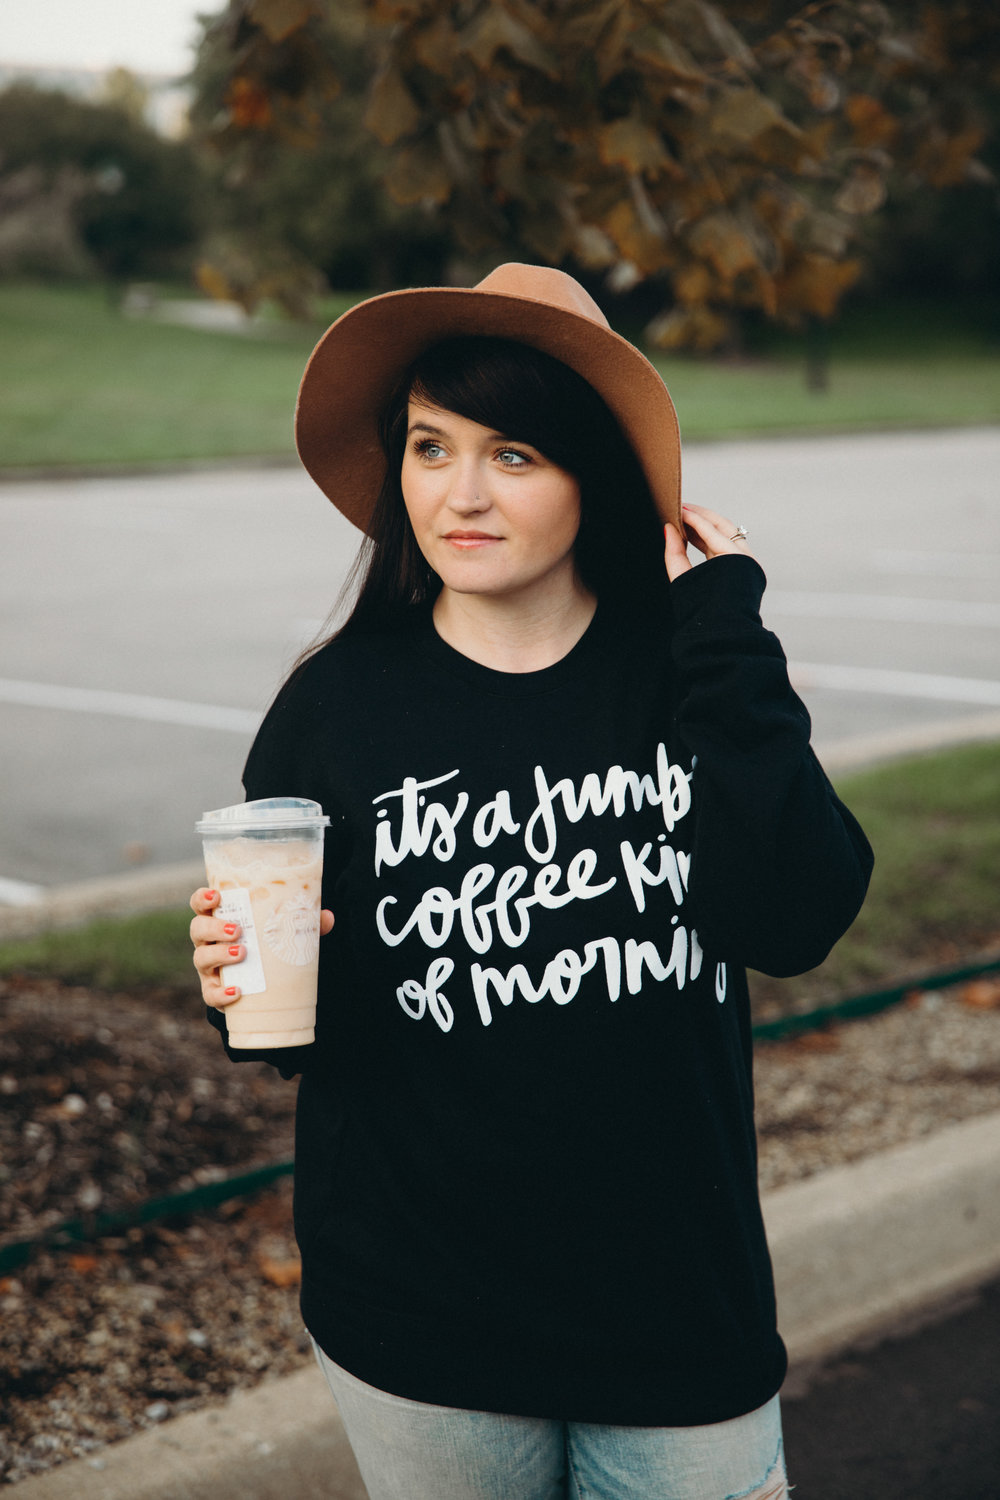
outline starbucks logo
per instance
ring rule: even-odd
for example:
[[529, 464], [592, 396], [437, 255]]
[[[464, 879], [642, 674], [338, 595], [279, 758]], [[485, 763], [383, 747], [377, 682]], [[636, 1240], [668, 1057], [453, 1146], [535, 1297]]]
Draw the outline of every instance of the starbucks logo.
[[319, 914], [314, 903], [304, 895], [290, 897], [273, 912], [263, 927], [263, 937], [269, 949], [284, 963], [298, 966], [308, 964], [316, 959], [319, 943]]

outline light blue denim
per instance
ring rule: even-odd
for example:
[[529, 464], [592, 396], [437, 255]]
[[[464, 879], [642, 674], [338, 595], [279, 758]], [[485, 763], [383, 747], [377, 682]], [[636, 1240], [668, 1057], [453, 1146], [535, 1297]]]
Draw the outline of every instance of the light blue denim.
[[787, 1500], [779, 1400], [777, 1396], [758, 1410], [732, 1420], [700, 1427], [657, 1428], [563, 1422], [457, 1409], [405, 1400], [367, 1385], [331, 1361], [314, 1343], [317, 1358], [335, 1399], [371, 1500]]

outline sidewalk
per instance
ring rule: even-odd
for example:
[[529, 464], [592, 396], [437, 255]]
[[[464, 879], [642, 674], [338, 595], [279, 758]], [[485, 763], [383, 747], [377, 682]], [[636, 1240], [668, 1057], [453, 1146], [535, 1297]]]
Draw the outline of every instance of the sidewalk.
[[0, 941], [11, 941], [58, 929], [75, 927], [98, 919], [126, 917], [143, 912], [187, 907], [192, 892], [205, 881], [204, 864], [200, 860], [113, 875], [45, 889], [37, 899], [21, 905], [0, 906]]
[[[778, 1287], [779, 1321], [794, 1367], [827, 1358], [858, 1340], [872, 1338], [919, 1309], [986, 1282], [1000, 1271], [1000, 1116], [1000, 1112], [950, 1126], [928, 1138], [765, 1194], [764, 1208]], [[293, 1496], [323, 1496], [325, 1500], [365, 1500], [365, 1492], [322, 1376], [312, 1367], [234, 1396], [222, 1407], [195, 1412], [11, 1487], [18, 1500], [287, 1500]]]

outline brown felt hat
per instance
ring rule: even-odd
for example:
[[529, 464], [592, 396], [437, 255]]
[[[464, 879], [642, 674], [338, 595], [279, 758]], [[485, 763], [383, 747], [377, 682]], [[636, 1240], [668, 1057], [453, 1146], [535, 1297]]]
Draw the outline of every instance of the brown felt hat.
[[578, 373], [597, 391], [619, 422], [642, 467], [661, 518], [680, 526], [680, 437], [675, 409], [663, 380], [645, 356], [612, 329], [598, 306], [578, 282], [558, 269], [513, 263], [499, 266], [474, 288], [425, 288], [391, 292], [360, 303], [341, 316], [319, 341], [308, 363], [299, 389], [295, 426], [298, 454], [316, 483], [350, 521], [365, 531], [384, 475], [385, 460], [378, 438], [378, 417], [406, 369], [431, 345], [454, 336], [491, 336], [527, 344], [558, 359]]

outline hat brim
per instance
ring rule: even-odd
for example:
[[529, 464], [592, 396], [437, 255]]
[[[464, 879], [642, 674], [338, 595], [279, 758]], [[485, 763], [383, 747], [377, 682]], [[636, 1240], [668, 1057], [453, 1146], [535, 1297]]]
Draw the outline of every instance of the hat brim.
[[333, 324], [314, 349], [300, 384], [295, 419], [296, 444], [303, 464], [324, 493], [351, 522], [366, 532], [386, 467], [378, 435], [378, 417], [405, 371], [424, 350], [440, 340], [461, 335], [506, 338], [534, 347], [562, 361], [589, 382], [615, 416], [641, 464], [661, 519], [680, 526], [680, 436], [676, 413], [665, 384], [653, 365], [626, 339], [592, 319], [540, 300], [477, 289], [428, 288], [387, 293], [356, 305]]

